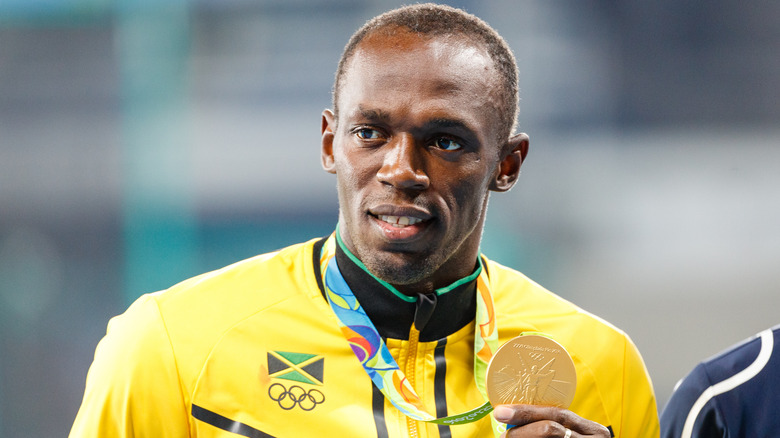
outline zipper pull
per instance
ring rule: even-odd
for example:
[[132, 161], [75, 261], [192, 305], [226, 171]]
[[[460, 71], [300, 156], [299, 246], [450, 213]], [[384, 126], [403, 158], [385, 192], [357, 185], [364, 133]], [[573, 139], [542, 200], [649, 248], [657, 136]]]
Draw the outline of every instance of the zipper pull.
[[433, 314], [437, 303], [437, 295], [434, 293], [420, 294], [417, 297], [413, 326], [418, 332], [422, 332]]

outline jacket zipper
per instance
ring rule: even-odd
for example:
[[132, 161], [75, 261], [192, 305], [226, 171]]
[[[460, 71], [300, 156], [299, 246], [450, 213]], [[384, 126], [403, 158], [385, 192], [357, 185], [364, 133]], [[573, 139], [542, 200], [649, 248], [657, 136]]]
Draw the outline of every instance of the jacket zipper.
[[[405, 375], [410, 385], [414, 388], [416, 383], [415, 369], [420, 332], [415, 328], [414, 323], [410, 329], [408, 354], [406, 364]], [[409, 436], [413, 438], [419, 438], [418, 422], [414, 419], [407, 416], [406, 418]]]
[[[429, 321], [435, 309], [437, 302], [437, 295], [433, 293], [431, 294], [422, 294], [418, 295], [415, 310], [414, 321], [411, 326], [409, 334], [409, 345], [407, 359], [405, 369], [405, 374], [409, 384], [414, 388], [416, 387], [416, 378], [415, 371], [418, 352], [420, 332], [423, 330]], [[406, 419], [410, 438], [417, 438], [420, 436], [419, 429], [420, 426], [417, 420], [407, 417]]]

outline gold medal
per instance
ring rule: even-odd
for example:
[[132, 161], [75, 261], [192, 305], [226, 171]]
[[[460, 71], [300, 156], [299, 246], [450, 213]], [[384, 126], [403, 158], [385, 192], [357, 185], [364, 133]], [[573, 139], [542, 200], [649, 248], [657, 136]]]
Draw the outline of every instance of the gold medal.
[[488, 399], [493, 406], [504, 404], [522, 404], [543, 405], [568, 408], [574, 397], [576, 386], [576, 372], [573, 362], [565, 348], [549, 337], [535, 334], [528, 334], [516, 337], [507, 342], [496, 351], [488, 366], [486, 378], [486, 384]]

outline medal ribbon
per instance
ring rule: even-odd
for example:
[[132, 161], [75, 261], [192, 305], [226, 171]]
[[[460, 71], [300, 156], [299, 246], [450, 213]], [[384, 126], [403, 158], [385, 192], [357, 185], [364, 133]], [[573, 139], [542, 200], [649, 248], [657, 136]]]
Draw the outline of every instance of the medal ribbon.
[[[348, 286], [340, 271], [335, 257], [336, 239], [341, 240], [337, 230], [335, 237], [331, 235], [323, 246], [320, 259], [320, 267], [327, 299], [338, 320], [341, 330], [364, 369], [375, 385], [394, 406], [407, 416], [419, 421], [450, 425], [474, 422], [489, 414], [493, 409], [489, 402], [467, 412], [441, 418], [437, 418], [426, 411], [420, 398], [412, 387], [392, 356], [384, 341]], [[479, 391], [486, 400], [485, 377], [488, 364], [498, 345], [497, 329], [492, 298], [488, 286], [487, 275], [480, 260], [479, 275], [477, 279], [477, 298], [474, 351], [474, 371], [475, 381]]]

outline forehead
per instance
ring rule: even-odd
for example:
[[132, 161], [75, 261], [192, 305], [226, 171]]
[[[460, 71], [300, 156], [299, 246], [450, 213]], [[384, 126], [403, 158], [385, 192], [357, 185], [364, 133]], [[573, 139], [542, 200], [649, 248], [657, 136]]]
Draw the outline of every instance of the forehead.
[[[356, 66], [361, 68], [360, 73], [373, 73], [370, 68], [373, 65], [384, 65], [389, 64], [418, 71], [426, 76], [432, 76], [438, 73], [439, 78], [462, 76], [470, 76], [470, 79], [483, 79], [490, 75], [494, 81], [495, 68], [486, 48], [463, 35], [422, 35], [400, 28], [378, 30], [365, 36], [355, 49], [346, 66], [344, 80], [355, 74]], [[459, 67], [456, 69], [444, 70], [447, 67]], [[482, 73], [476, 78], [473, 73]]]
[[380, 31], [370, 34], [357, 46], [346, 67], [340, 88], [336, 97], [339, 111], [351, 111], [349, 107], [360, 103], [353, 100], [367, 97], [378, 98], [385, 96], [397, 103], [403, 95], [409, 101], [418, 101], [427, 99], [467, 111], [479, 107], [479, 111], [489, 112], [494, 115], [499, 108], [499, 75], [485, 47], [460, 35], [432, 36], [420, 35], [404, 30], [397, 30], [391, 33]]

